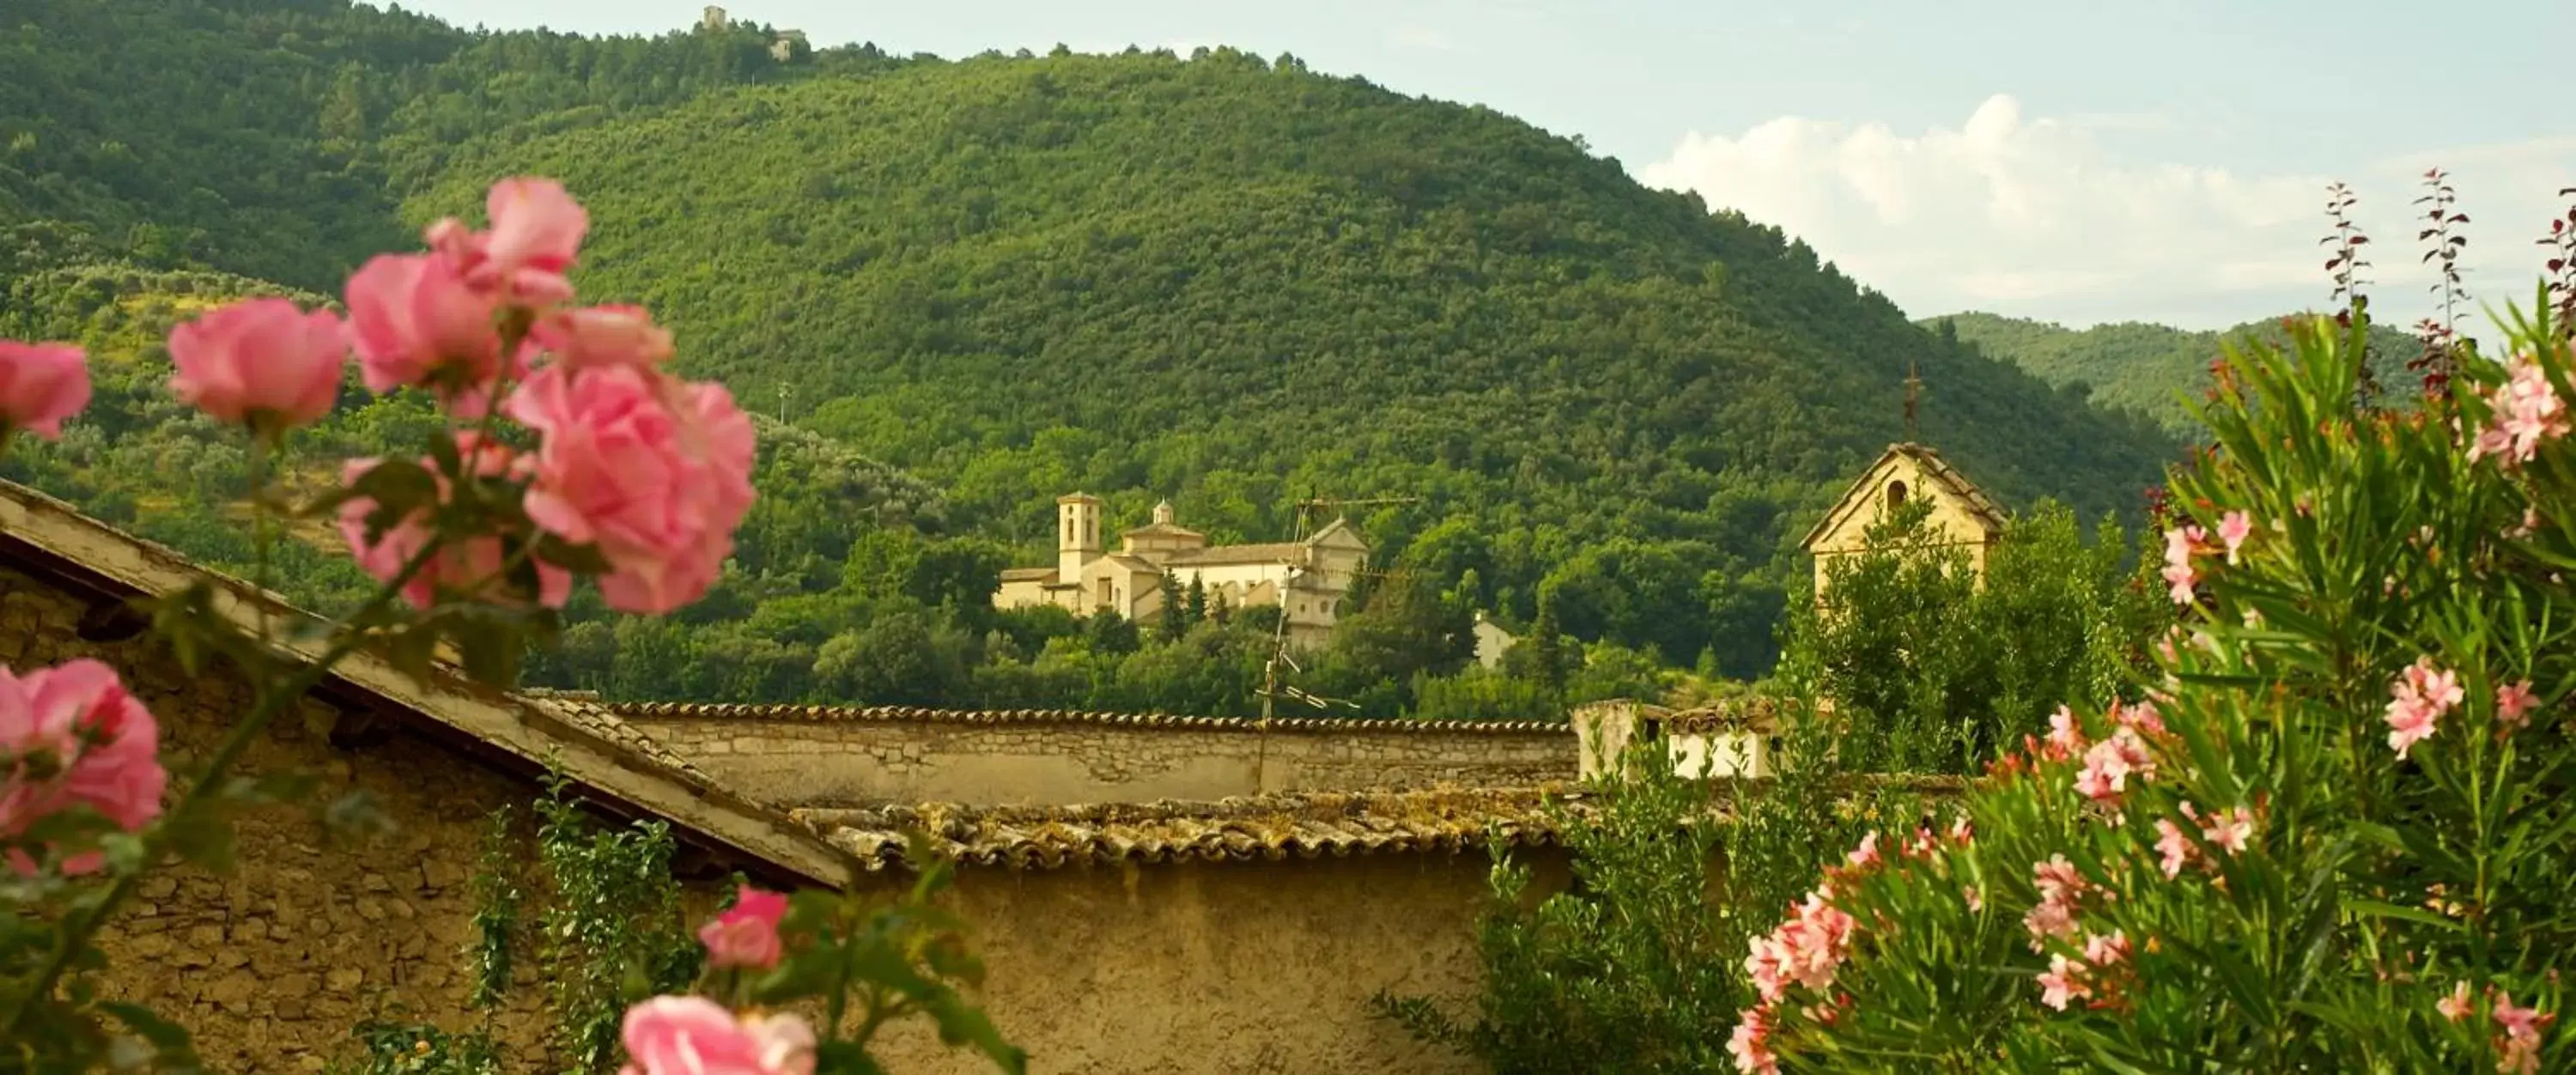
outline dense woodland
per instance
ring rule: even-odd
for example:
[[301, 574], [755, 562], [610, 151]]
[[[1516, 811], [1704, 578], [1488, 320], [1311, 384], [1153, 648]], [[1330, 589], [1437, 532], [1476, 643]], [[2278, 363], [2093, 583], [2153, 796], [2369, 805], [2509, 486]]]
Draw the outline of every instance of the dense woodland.
[[[2256, 342], [2278, 348], [2287, 345], [2287, 334], [2277, 320], [2254, 321], [2221, 331], [2196, 332], [2155, 324], [2124, 321], [2076, 331], [2054, 323], [1975, 312], [1967, 312], [1926, 320], [1924, 325], [1945, 339], [1954, 338], [1993, 357], [2011, 362], [2051, 383], [2102, 405], [2132, 409], [2151, 415], [2177, 436], [2199, 440], [2206, 435], [2187, 403], [2202, 398], [2211, 385], [2210, 366], [2230, 343], [2240, 346]], [[2417, 381], [2404, 368], [2424, 347], [2419, 337], [2381, 324], [2371, 327], [2371, 368], [2379, 385], [2408, 385]]]
[[[629, 696], [1246, 711], [1258, 709], [1267, 610], [1222, 610], [1144, 625], [992, 611], [987, 598], [1001, 566], [1046, 561], [1053, 497], [1078, 488], [1107, 497], [1112, 527], [1138, 524], [1159, 498], [1217, 541], [1290, 538], [1299, 497], [1417, 497], [1354, 518], [1396, 577], [1372, 581], [1331, 649], [1297, 676], [1349, 712], [1528, 717], [1574, 699], [1765, 675], [1776, 658], [1775, 626], [1809, 571], [1795, 544], [1843, 483], [1904, 431], [1901, 382], [1911, 361], [1925, 380], [1920, 436], [2011, 506], [2058, 498], [2086, 519], [2134, 511], [2181, 441], [2143, 412], [2096, 407], [2073, 377], [2034, 377], [1956, 334], [1929, 331], [1777, 229], [1634, 183], [1617, 164], [1493, 110], [1424, 100], [1239, 52], [897, 58], [865, 44], [772, 56], [770, 29], [742, 23], [639, 39], [465, 32], [424, 17], [326, 0], [31, 0], [0, 36], [0, 336], [79, 339], [98, 356], [101, 402], [55, 446], [14, 457], [7, 472], [220, 565], [243, 565], [235, 448], [161, 397], [160, 331], [198, 304], [239, 294], [326, 288], [371, 252], [410, 247], [427, 219], [469, 213], [491, 178], [530, 171], [561, 177], [600, 220], [576, 279], [589, 300], [644, 302], [677, 333], [688, 373], [721, 378], [763, 419], [759, 504], [730, 574], [710, 599], [667, 621], [618, 618], [581, 599], [532, 677]], [[432, 417], [420, 402], [351, 390], [311, 456], [370, 452]], [[358, 579], [320, 531], [287, 565], [291, 591], [322, 605], [344, 600]], [[1475, 610], [1537, 637], [1499, 675], [1466, 669]]]

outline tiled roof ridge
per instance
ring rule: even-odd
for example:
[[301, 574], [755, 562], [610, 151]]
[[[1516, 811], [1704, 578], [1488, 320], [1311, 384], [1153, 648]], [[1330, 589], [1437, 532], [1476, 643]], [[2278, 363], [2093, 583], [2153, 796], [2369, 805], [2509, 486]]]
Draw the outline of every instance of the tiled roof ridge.
[[1277, 794], [1216, 800], [1067, 806], [976, 806], [945, 804], [867, 808], [802, 808], [789, 814], [872, 871], [912, 867], [906, 833], [925, 834], [935, 855], [969, 865], [1032, 869], [1128, 863], [1277, 860], [1385, 853], [1465, 852], [1486, 849], [1497, 838], [1509, 847], [1556, 843], [1559, 834], [1548, 810], [1550, 800], [1579, 801], [1580, 793], [1549, 786], [1502, 789], [1447, 789], [1409, 792]]
[[[789, 817], [874, 872], [913, 868], [907, 834], [924, 835], [933, 856], [972, 866], [1038, 870], [1077, 866], [1304, 859], [1386, 853], [1464, 853], [1485, 850], [1498, 841], [1508, 848], [1561, 844], [1560, 811], [1589, 817], [1598, 807], [1581, 784], [1544, 784], [1504, 788], [1445, 788], [1411, 791], [1285, 793], [1214, 800], [1007, 806], [936, 803], [864, 807], [808, 806], [789, 810]], [[1884, 787], [1955, 795], [1967, 785], [1961, 777], [1898, 776], [1844, 778], [1837, 785]], [[1713, 798], [1709, 810], [1725, 812], [1733, 795]]]
[[767, 703], [626, 702], [609, 705], [610, 712], [631, 719], [701, 719], [984, 724], [1087, 724], [1166, 729], [1257, 732], [1264, 730], [1294, 733], [1458, 733], [1503, 735], [1572, 734], [1571, 724], [1554, 721], [1481, 721], [1320, 718], [1316, 717], [1252, 718], [1048, 709], [971, 710], [906, 706], [849, 706]]
[[1373, 815], [1486, 813], [1500, 807], [1535, 807], [1550, 798], [1578, 803], [1592, 794], [1574, 782], [1550, 782], [1530, 785], [1443, 787], [1407, 790], [1279, 792], [1212, 799], [1169, 799], [1058, 804], [984, 804], [941, 802], [863, 806], [804, 805], [788, 809], [789, 818], [810, 827], [832, 828], [876, 824], [892, 826], [1004, 823], [1033, 824], [1089, 822], [1124, 823], [1179, 817], [1213, 820], [1291, 816], [1325, 818]]

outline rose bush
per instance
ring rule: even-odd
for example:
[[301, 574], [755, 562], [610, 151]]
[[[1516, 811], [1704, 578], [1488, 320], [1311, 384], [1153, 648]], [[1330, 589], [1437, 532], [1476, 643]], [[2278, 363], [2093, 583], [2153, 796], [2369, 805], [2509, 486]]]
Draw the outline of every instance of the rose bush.
[[2174, 481], [2163, 579], [2187, 620], [2160, 648], [2148, 702], [2059, 714], [2051, 731], [2001, 760], [1969, 795], [1956, 838], [1830, 869], [1810, 899], [1748, 957], [1762, 994], [1731, 1030], [1738, 1070], [2561, 1071], [2571, 1060], [2560, 967], [2576, 944], [2576, 921], [2564, 912], [2576, 837], [2567, 700], [2575, 679], [2576, 450], [2567, 440], [2571, 361], [2565, 328], [2546, 314], [2503, 324], [2508, 358], [2500, 364], [2466, 352], [2419, 408], [2356, 410], [2367, 314], [2293, 324], [2291, 349], [2234, 352], [2204, 415], [2216, 445]]
[[[295, 778], [230, 778], [226, 770], [267, 724], [362, 646], [425, 678], [441, 647], [453, 647], [468, 675], [508, 686], [529, 644], [545, 640], [576, 578], [594, 578], [609, 606], [640, 614], [672, 611], [702, 596], [732, 551], [733, 533], [752, 503], [753, 427], [723, 388], [666, 373], [673, 339], [634, 306], [575, 307], [570, 279], [589, 216], [556, 182], [516, 177], [491, 189], [487, 231], [446, 219], [427, 229], [428, 251], [373, 258], [348, 281], [347, 316], [261, 298], [212, 309], [170, 332], [174, 395], [250, 436], [253, 533], [263, 591], [278, 513], [334, 521], [354, 558], [383, 588], [350, 615], [321, 628], [327, 644], [316, 661], [289, 655], [277, 610], [259, 604], [247, 630], [221, 611], [211, 582], [145, 601], [151, 620], [192, 675], [217, 658], [233, 664], [253, 686], [254, 703], [197, 771], [174, 783], [158, 759], [158, 725], [104, 663], [84, 660], [24, 673], [0, 668], [0, 905], [0, 1074], [191, 1064], [185, 1032], [145, 1008], [102, 996], [93, 975], [107, 963], [93, 939], [150, 870], [176, 862], [221, 863], [227, 810], [299, 793]], [[638, 1006], [626, 1021], [628, 1051], [641, 1071], [875, 1071], [864, 1045], [886, 1019], [927, 1012], [948, 1041], [973, 1044], [1007, 1068], [1020, 1061], [947, 983], [977, 972], [928, 898], [945, 875], [934, 868], [905, 903], [879, 911], [821, 892], [788, 897], [752, 892], [707, 931], [712, 995], [735, 1006], [820, 998], [828, 1013], [820, 1035], [796, 1016], [741, 1012], [704, 998], [664, 998]], [[284, 495], [294, 431], [331, 413], [353, 354], [369, 390], [429, 392], [447, 419], [416, 457], [346, 461], [337, 491], [298, 505]], [[0, 341], [0, 444], [21, 430], [49, 439], [88, 402], [90, 382], [78, 348]], [[863, 999], [860, 1026], [844, 1034], [851, 996]]]

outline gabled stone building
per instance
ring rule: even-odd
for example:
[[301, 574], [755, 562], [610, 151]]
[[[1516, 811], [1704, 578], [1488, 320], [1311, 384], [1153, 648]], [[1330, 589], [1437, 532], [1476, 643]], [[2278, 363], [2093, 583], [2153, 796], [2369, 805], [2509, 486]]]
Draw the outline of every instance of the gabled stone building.
[[1844, 493], [1802, 540], [1801, 547], [1814, 557], [1815, 587], [1820, 600], [1828, 587], [1828, 566], [1837, 558], [1862, 550], [1867, 530], [1887, 517], [1892, 509], [1911, 500], [1931, 500], [1930, 528], [1947, 545], [1965, 550], [1973, 571], [1982, 579], [1988, 554], [2003, 532], [2007, 517], [2000, 506], [1929, 447], [1911, 442], [1891, 445]]

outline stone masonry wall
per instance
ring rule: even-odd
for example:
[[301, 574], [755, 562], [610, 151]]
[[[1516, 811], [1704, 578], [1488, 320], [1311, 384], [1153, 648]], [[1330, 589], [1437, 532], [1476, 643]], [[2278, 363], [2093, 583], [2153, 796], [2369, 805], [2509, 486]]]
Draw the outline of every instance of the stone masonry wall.
[[[435, 743], [401, 733], [359, 750], [341, 750], [292, 713], [272, 723], [235, 772], [316, 771], [322, 777], [321, 801], [363, 789], [397, 828], [389, 836], [334, 842], [309, 810], [288, 804], [245, 811], [234, 823], [237, 869], [228, 877], [189, 867], [150, 876], [101, 938], [112, 964], [103, 982], [110, 995], [142, 1002], [191, 1030], [210, 1067], [219, 1072], [313, 1072], [349, 1053], [353, 1026], [377, 1015], [468, 1030], [481, 1016], [466, 1010], [463, 953], [475, 908], [470, 886], [491, 810], [512, 803], [526, 838], [534, 786], [497, 774]], [[181, 771], [186, 757], [205, 757], [251, 700], [246, 684], [224, 671], [189, 678], [149, 632], [128, 641], [93, 644], [74, 634], [86, 602], [19, 572], [0, 569], [0, 663], [22, 671], [88, 656], [113, 666], [161, 724], [165, 760]], [[522, 962], [522, 976], [493, 1023], [497, 1036], [533, 1071], [542, 1034], [536, 1003], [542, 992]]]
[[1222, 727], [1138, 726], [1072, 720], [980, 723], [869, 719], [658, 717], [629, 712], [627, 720], [747, 795], [781, 804], [959, 802], [990, 805], [1205, 800], [1272, 792], [1418, 789], [1440, 786], [1509, 786], [1573, 780], [1577, 775], [1577, 741], [1571, 729], [1531, 732], [1392, 730], [1270, 731], [1265, 737], [1248, 722]]

